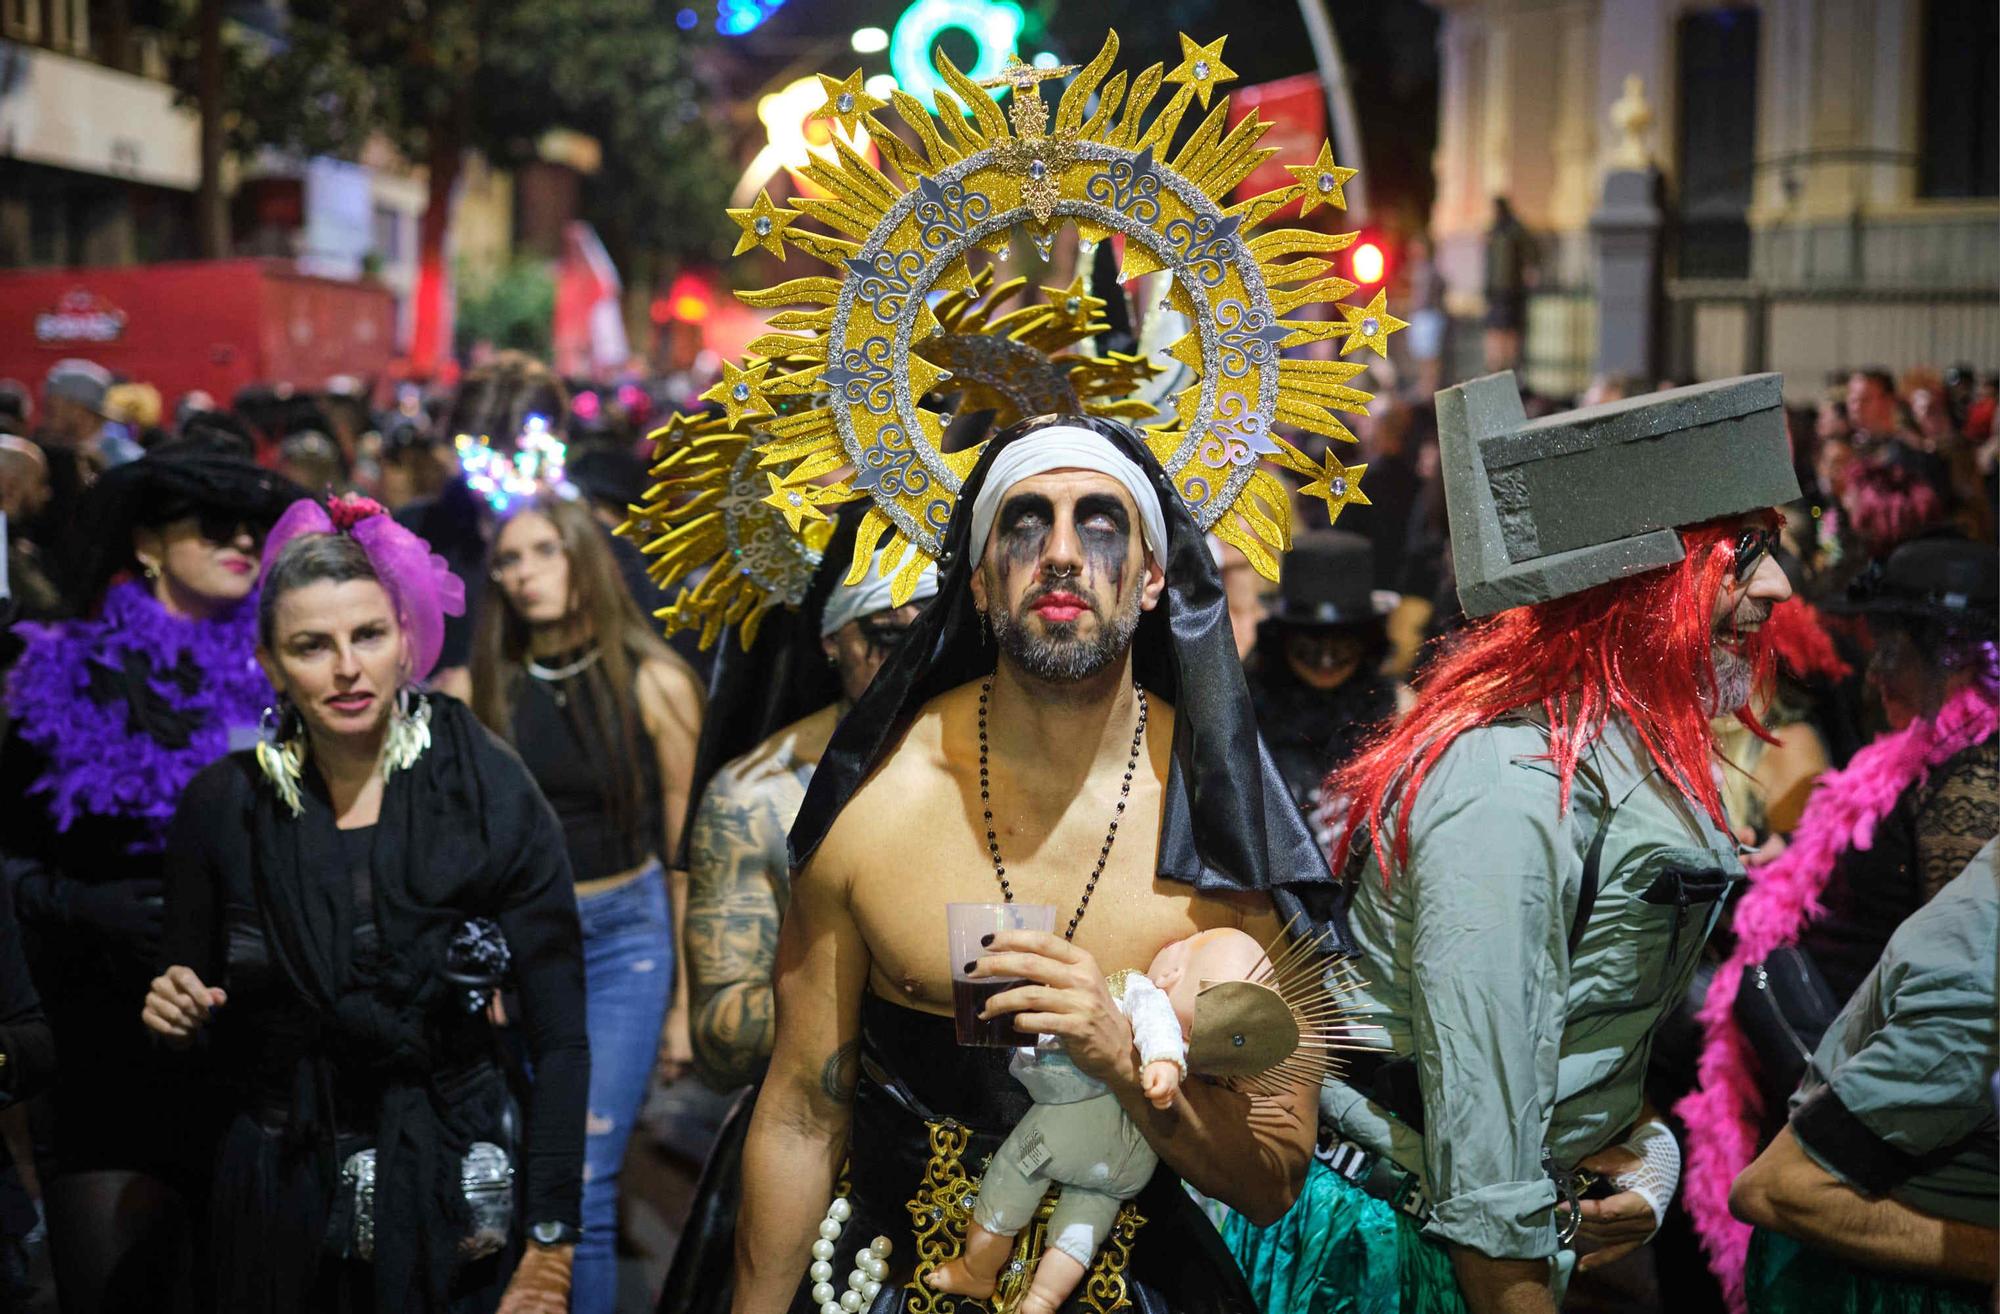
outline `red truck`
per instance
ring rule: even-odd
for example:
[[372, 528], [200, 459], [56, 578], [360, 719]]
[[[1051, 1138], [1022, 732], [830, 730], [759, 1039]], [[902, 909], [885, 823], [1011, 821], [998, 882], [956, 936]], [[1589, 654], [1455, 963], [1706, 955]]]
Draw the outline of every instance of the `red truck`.
[[342, 281], [301, 274], [282, 259], [234, 259], [95, 269], [0, 270], [0, 377], [16, 378], [37, 392], [50, 365], [69, 356], [91, 359], [122, 377], [155, 385], [169, 408], [187, 391], [203, 388], [224, 404], [240, 389], [252, 383], [289, 384], [301, 390], [319, 390], [332, 375], [351, 375], [368, 382], [383, 378], [394, 354], [395, 307], [391, 293], [375, 283]]

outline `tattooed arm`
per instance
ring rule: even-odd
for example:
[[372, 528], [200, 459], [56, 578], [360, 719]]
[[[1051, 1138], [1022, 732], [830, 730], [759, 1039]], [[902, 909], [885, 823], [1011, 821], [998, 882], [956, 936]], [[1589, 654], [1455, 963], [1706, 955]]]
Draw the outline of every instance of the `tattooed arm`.
[[743, 1199], [736, 1227], [735, 1314], [775, 1314], [787, 1308], [810, 1262], [810, 1248], [834, 1188], [849, 1129], [858, 1063], [860, 1002], [870, 954], [850, 907], [845, 863], [830, 859], [831, 836], [812, 863], [798, 873], [778, 944], [776, 980], [777, 1030], [770, 1068], [760, 1093], [743, 1153]]
[[749, 1082], [771, 1050], [773, 1038], [773, 974], [781, 912], [778, 891], [784, 887], [787, 861], [785, 816], [787, 797], [799, 792], [793, 777], [777, 772], [747, 784], [734, 766], [717, 773], [695, 816], [690, 838], [690, 891], [684, 940], [692, 1005], [692, 1039], [696, 1071], [710, 1087], [725, 1091]]

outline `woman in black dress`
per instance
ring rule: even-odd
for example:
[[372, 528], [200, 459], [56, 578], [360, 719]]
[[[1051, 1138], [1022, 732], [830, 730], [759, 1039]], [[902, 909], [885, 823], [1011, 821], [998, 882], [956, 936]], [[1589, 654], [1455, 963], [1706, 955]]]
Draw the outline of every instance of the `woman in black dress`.
[[[416, 687], [438, 658], [444, 612], [462, 604], [462, 587], [423, 543], [362, 499], [296, 504], [274, 529], [259, 615], [259, 658], [280, 696], [272, 727], [255, 751], [232, 754], [191, 783], [170, 833], [165, 961], [143, 1008], [146, 1025], [171, 1044], [204, 1046], [201, 1058], [226, 1084], [234, 1114], [216, 1163], [211, 1219], [214, 1307], [234, 1311], [502, 1311], [506, 1314], [565, 1311], [578, 1214], [588, 1068], [579, 928], [561, 831], [522, 765], [458, 703]], [[475, 977], [497, 977], [503, 940], [534, 1078], [517, 1145], [509, 1133], [506, 1086]], [[465, 1180], [489, 1172], [502, 1150], [523, 1182], [518, 1218], [490, 1211]]]
[[164, 848], [177, 800], [194, 775], [233, 747], [252, 742], [271, 689], [255, 662], [255, 589], [263, 535], [299, 490], [241, 458], [185, 442], [113, 469], [92, 486], [69, 528], [88, 549], [74, 584], [82, 615], [68, 621], [15, 626], [24, 653], [9, 677], [7, 735], [0, 749], [0, 862], [18, 912], [24, 946], [61, 1060], [52, 1092], [31, 1105], [55, 1277], [64, 1314], [118, 1314], [187, 1308], [193, 1239], [187, 1224], [205, 1189], [212, 1145], [201, 1092], [158, 1053], [133, 1013], [158, 963]]
[[581, 502], [546, 494], [515, 502], [504, 512], [489, 555], [491, 585], [481, 609], [472, 658], [473, 709], [487, 727], [514, 746], [562, 825], [583, 933], [587, 1008], [592, 1058], [582, 1236], [577, 1253], [572, 1300], [574, 1314], [611, 1314], [617, 1302], [616, 1246], [621, 1164], [657, 1067], [685, 1061], [689, 1048], [685, 990], [677, 984], [676, 928], [684, 923], [686, 873], [663, 865], [678, 847], [704, 698], [691, 670], [649, 628], [618, 575], [607, 535]]

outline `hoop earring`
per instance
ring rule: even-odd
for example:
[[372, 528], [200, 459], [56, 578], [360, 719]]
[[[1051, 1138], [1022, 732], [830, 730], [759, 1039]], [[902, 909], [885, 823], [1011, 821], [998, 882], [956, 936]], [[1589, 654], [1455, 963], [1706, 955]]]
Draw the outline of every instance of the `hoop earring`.
[[382, 770], [385, 781], [396, 772], [410, 769], [431, 745], [431, 704], [412, 684], [404, 684], [399, 690], [390, 712], [389, 725], [383, 749]]
[[302, 715], [285, 695], [280, 694], [275, 705], [267, 706], [260, 715], [259, 740], [255, 749], [256, 761], [262, 773], [294, 817], [300, 816], [303, 810], [300, 791], [306, 743]]
[[159, 578], [160, 572], [157, 563], [141, 558], [142, 572], [147, 582], [156, 582]]

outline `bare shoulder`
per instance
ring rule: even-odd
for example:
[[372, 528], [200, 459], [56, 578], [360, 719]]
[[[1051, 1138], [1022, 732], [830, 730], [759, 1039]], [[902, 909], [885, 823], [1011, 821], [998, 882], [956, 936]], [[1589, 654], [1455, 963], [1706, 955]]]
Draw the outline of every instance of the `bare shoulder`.
[[684, 717], [690, 708], [697, 713], [705, 705], [706, 695], [700, 680], [686, 661], [670, 649], [656, 647], [647, 653], [639, 665], [636, 680], [637, 689], [642, 702], [671, 707], [678, 714]]

